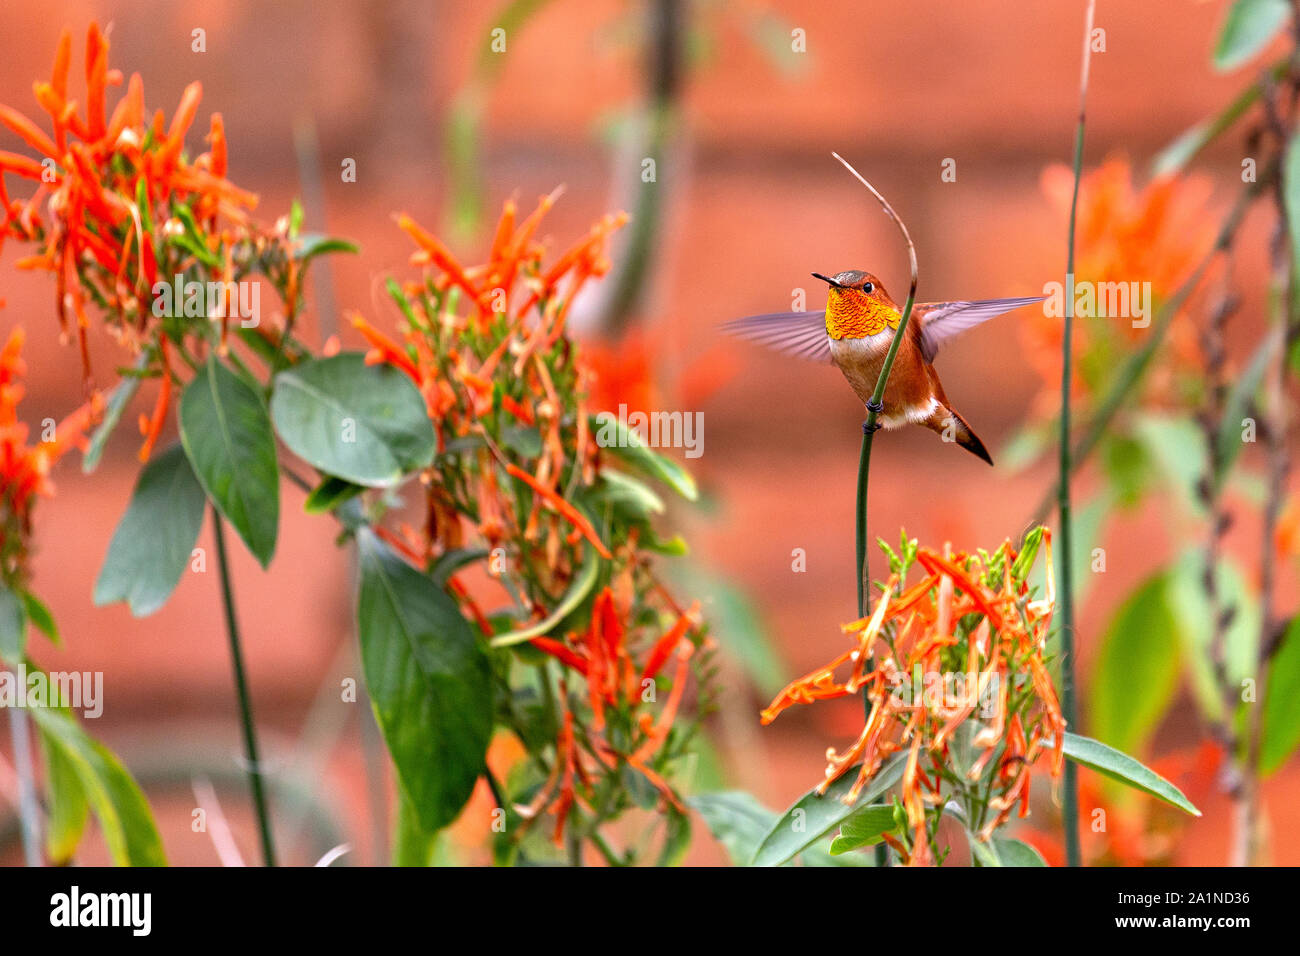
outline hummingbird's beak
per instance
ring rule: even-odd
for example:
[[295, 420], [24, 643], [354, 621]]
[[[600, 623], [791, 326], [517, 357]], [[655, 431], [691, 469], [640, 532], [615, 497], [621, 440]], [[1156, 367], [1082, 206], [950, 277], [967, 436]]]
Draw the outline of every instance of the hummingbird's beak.
[[812, 276], [825, 282], [835, 288], [843, 288], [836, 280], [827, 276], [817, 273], [811, 273]]

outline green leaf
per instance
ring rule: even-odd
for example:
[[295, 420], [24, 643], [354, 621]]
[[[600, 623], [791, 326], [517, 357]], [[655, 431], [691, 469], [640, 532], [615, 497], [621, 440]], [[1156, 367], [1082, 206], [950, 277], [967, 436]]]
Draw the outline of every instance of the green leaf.
[[[117, 426], [124, 411], [138, 391], [143, 379], [137, 374], [124, 376], [113, 389], [106, 403], [102, 420], [93, 433], [82, 459], [83, 474], [90, 474], [97, 468], [109, 438]], [[134, 366], [136, 371], [142, 371], [147, 365], [148, 351], [141, 353]]]
[[750, 794], [741, 790], [701, 794], [688, 799], [688, 804], [700, 814], [715, 839], [722, 843], [733, 863], [738, 866], [748, 866], [764, 836], [768, 833], [778, 814], [764, 806]]
[[364, 487], [334, 476], [327, 475], [310, 493], [304, 501], [304, 511], [309, 514], [323, 514], [331, 511], [365, 491]]
[[[1171, 571], [1170, 603], [1179, 621], [1179, 634], [1193, 692], [1205, 716], [1212, 721], [1223, 721], [1225, 703], [1211, 658], [1214, 613], [1205, 591], [1205, 552], [1194, 550], [1186, 553], [1176, 561]], [[1215, 569], [1220, 614], [1232, 608], [1233, 614], [1223, 638], [1223, 654], [1227, 680], [1239, 688], [1243, 680], [1254, 675], [1260, 625], [1259, 603], [1239, 565], [1229, 557], [1220, 556]]]
[[189, 562], [203, 522], [206, 498], [181, 445], [176, 443], [152, 459], [140, 473], [131, 501], [112, 538], [94, 588], [94, 601], [98, 606], [118, 601], [127, 601], [134, 616], [143, 618], [165, 605]]
[[1296, 217], [1300, 217], [1300, 144], [1300, 131], [1296, 131], [1287, 144], [1282, 172], [1282, 179], [1284, 206], [1287, 214], [1288, 228], [1293, 260], [1293, 267], [1300, 257], [1300, 222]]
[[1201, 812], [1185, 797], [1179, 789], [1135, 759], [1098, 741], [1066, 731], [1064, 735], [1063, 750], [1066, 757], [1105, 776], [1161, 799], [1194, 816], [1201, 816]]
[[299, 239], [293, 253], [294, 259], [304, 263], [319, 255], [335, 253], [357, 254], [360, 248], [354, 243], [347, 240], [316, 234], [304, 234]]
[[1142, 751], [1170, 704], [1178, 684], [1179, 641], [1178, 620], [1170, 604], [1169, 573], [1162, 572], [1144, 580], [1125, 601], [1114, 616], [1104, 635], [1091, 679], [1088, 711], [1092, 733], [1123, 751]]
[[999, 868], [1004, 865], [993, 843], [979, 840], [976, 835], [967, 830], [968, 841], [974, 865], [984, 868], [995, 867]]
[[870, 803], [889, 789], [901, 778], [906, 758], [906, 754], [895, 754], [885, 762], [866, 786], [853, 806], [846, 806], [841, 800], [850, 790], [857, 776], [857, 767], [850, 768], [828, 788], [825, 795], [818, 795], [815, 789], [806, 794], [782, 814], [764, 838], [755, 854], [752, 866], [776, 866], [789, 860], [839, 825], [861, 807]]
[[496, 635], [490, 642], [492, 647], [504, 647], [518, 644], [547, 633], [559, 624], [580, 605], [594, 587], [599, 576], [600, 564], [599, 558], [593, 547], [588, 544], [584, 546], [584, 565], [572, 583], [568, 592], [552, 613], [545, 619], [527, 627]]
[[840, 833], [832, 840], [829, 851], [834, 856], [882, 842], [883, 836], [896, 828], [894, 807], [887, 803], [860, 808], [841, 824]]
[[1287, 20], [1291, 8], [1285, 0], [1236, 0], [1228, 11], [1214, 51], [1213, 60], [1215, 68], [1221, 71], [1229, 71], [1251, 60], [1268, 45]]
[[276, 375], [270, 409], [279, 435], [294, 453], [324, 473], [367, 487], [387, 487], [432, 463], [437, 440], [422, 395], [408, 376], [389, 365], [367, 365], [363, 353], [351, 352], [295, 365]]
[[522, 425], [505, 426], [501, 431], [501, 443], [524, 458], [533, 459], [541, 455], [543, 447], [542, 437], [537, 427]]
[[96, 817], [114, 864], [121, 866], [165, 866], [166, 861], [162, 843], [144, 795], [132, 777], [109, 750], [85, 733], [75, 719], [65, 712], [49, 708], [34, 708], [31, 713], [41, 732], [43, 744], [48, 750], [57, 750], [79, 781], [89, 805]]
[[608, 468], [601, 468], [598, 484], [587, 493], [595, 501], [612, 505], [616, 511], [630, 520], [647, 520], [652, 514], [662, 514], [665, 510], [665, 503], [654, 491], [636, 479]]
[[1044, 867], [1048, 865], [1039, 851], [1029, 844], [1017, 839], [994, 836], [991, 841], [1003, 867]]
[[21, 598], [6, 586], [0, 583], [0, 660], [12, 666], [16, 666], [24, 660], [26, 640], [26, 616]]
[[493, 699], [488, 656], [451, 598], [423, 574], [407, 565], [368, 529], [359, 532], [360, 578], [357, 617], [364, 673], [375, 713], [395, 766], [403, 794], [409, 799], [422, 830], [434, 833], [455, 819], [469, 798], [484, 767], [493, 721]]
[[591, 418], [591, 427], [598, 446], [629, 463], [639, 470], [667, 484], [686, 500], [695, 501], [698, 497], [698, 490], [693, 478], [682, 466], [650, 449], [636, 432], [628, 428], [626, 423], [610, 412], [602, 412]]
[[1300, 616], [1293, 618], [1272, 661], [1265, 693], [1260, 760], [1261, 769], [1266, 775], [1280, 768], [1292, 755], [1300, 743]]
[[44, 633], [54, 645], [59, 646], [61, 641], [56, 622], [47, 606], [30, 591], [22, 591], [19, 596], [23, 604], [24, 611], [28, 622]]
[[65, 865], [71, 861], [84, 833], [89, 813], [89, 804], [75, 766], [58, 746], [52, 745], [43, 732], [40, 736], [46, 772], [45, 788], [48, 817], [46, 836], [46, 851], [53, 865]]
[[427, 867], [431, 865], [438, 836], [437, 832], [426, 831], [421, 826], [417, 815], [410, 801], [400, 790], [397, 796], [397, 811], [393, 838], [392, 865], [396, 867]]
[[185, 452], [206, 494], [263, 566], [269, 565], [276, 545], [279, 511], [279, 477], [274, 436], [266, 407], [258, 394], [238, 376], [212, 357], [186, 388], [180, 403], [180, 433]]

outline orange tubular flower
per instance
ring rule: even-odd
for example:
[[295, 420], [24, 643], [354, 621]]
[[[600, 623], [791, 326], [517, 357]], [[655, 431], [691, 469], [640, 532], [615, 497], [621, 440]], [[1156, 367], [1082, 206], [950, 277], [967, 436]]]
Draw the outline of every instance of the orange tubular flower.
[[21, 381], [26, 369], [20, 354], [25, 334], [21, 328], [15, 328], [0, 353], [0, 580], [7, 586], [21, 585], [26, 574], [27, 543], [30, 535], [32, 511], [36, 498], [54, 493], [48, 477], [52, 465], [71, 448], [84, 448], [86, 432], [103, 408], [98, 394], [59, 423], [48, 440], [29, 447], [27, 426], [18, 420], [17, 409], [24, 393]]
[[[126, 91], [109, 112], [108, 88], [123, 85], [121, 72], [108, 68], [110, 43], [97, 24], [90, 24], [86, 44], [84, 117], [78, 113], [78, 102], [69, 99], [68, 82], [71, 58], [71, 37], [65, 30], [59, 41], [50, 82], [35, 84], [36, 103], [50, 116], [52, 136], [18, 110], [0, 104], [0, 123], [42, 158], [0, 151], [0, 201], [4, 204], [0, 236], [38, 244], [39, 253], [21, 258], [18, 267], [54, 272], [57, 280], [56, 309], [66, 334], [69, 309], [76, 317], [84, 372], [89, 384], [85, 302], [107, 303], [107, 314], [117, 318], [112, 331], [134, 350], [140, 349], [149, 320], [160, 257], [169, 240], [161, 229], [175, 205], [186, 206], [209, 228], [216, 229], [218, 215], [224, 216], [238, 231], [249, 232], [247, 212], [256, 205], [256, 197], [226, 181], [226, 144], [220, 116], [213, 116], [209, 152], [190, 160], [184, 155], [185, 138], [195, 119], [202, 94], [200, 83], [188, 85], [169, 124], [159, 112], [148, 120], [140, 75], [131, 75]], [[11, 200], [2, 179], [7, 172], [38, 184], [26, 200]], [[169, 264], [181, 272], [190, 253], [172, 254]]]
[[[766, 725], [791, 706], [862, 693], [870, 708], [863, 729], [851, 747], [842, 752], [830, 751], [819, 793], [856, 766], [858, 775], [842, 799], [852, 806], [888, 759], [903, 759], [902, 800], [911, 833], [909, 846], [895, 836], [892, 843], [910, 865], [933, 863], [931, 839], [934, 809], [979, 789], [979, 815], [969, 821], [978, 838], [986, 841], [1017, 807], [1022, 816], [1028, 812], [1030, 768], [1043, 750], [1052, 750], [1051, 771], [1056, 776], [1062, 768], [1065, 724], [1043, 654], [1054, 603], [1049, 534], [1041, 531], [1047, 570], [1047, 595], [1033, 600], [1026, 579], [1033, 554], [1022, 560], [1008, 541], [992, 555], [938, 552], [924, 547], [915, 550], [915, 564], [926, 574], [920, 582], [903, 591], [898, 573], [891, 578], [871, 617], [846, 625], [854, 646], [829, 664], [787, 685], [760, 715]], [[960, 733], [972, 758], [969, 766], [954, 766], [950, 743]], [[835, 676], [847, 664], [845, 676]]]

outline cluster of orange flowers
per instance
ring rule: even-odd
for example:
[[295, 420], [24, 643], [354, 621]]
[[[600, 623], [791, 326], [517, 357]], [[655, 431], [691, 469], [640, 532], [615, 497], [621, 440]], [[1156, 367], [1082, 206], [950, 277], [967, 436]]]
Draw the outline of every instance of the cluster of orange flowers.
[[[607, 238], [627, 217], [607, 215], [574, 247], [549, 266], [542, 266], [546, 247], [534, 237], [541, 221], [557, 194], [542, 197], [535, 211], [516, 226], [515, 202], [506, 202], [486, 264], [465, 268], [439, 240], [403, 215], [398, 224], [418, 245], [411, 262], [438, 270], [428, 285], [413, 282], [394, 290], [405, 317], [401, 344], [358, 315], [351, 320], [370, 345], [369, 361], [389, 363], [405, 371], [421, 390], [436, 428], [440, 452], [459, 439], [485, 435], [491, 440], [479, 454], [478, 482], [471, 502], [454, 502], [443, 481], [428, 483], [428, 516], [422, 533], [404, 528], [405, 550], [420, 560], [463, 545], [462, 514], [477, 513], [477, 531], [492, 548], [509, 536], [514, 516], [501, 506], [501, 491], [492, 458], [501, 455], [499, 441], [505, 414], [512, 425], [538, 429], [542, 447], [529, 471], [501, 458], [507, 474], [527, 484], [536, 495], [521, 533], [527, 542], [540, 541], [545, 526], [547, 552], [553, 565], [559, 565], [562, 539], [572, 545], [581, 537], [604, 558], [612, 556], [586, 517], [569, 502], [561, 484], [575, 465], [584, 485], [595, 479], [597, 450], [589, 428], [586, 396], [593, 372], [565, 333], [566, 316], [574, 297], [588, 279], [608, 272]], [[468, 300], [467, 314], [461, 314], [455, 305], [459, 295]], [[546, 521], [541, 511], [545, 505], [557, 520]]]
[[[555, 818], [554, 841], [560, 843], [574, 807], [599, 815], [591, 799], [600, 781], [616, 780], [626, 766], [640, 772], [658, 792], [664, 806], [685, 812], [662, 770], [677, 752], [670, 740], [692, 668], [706, 639], [698, 623], [698, 604], [683, 610], [653, 574], [638, 550], [640, 525], [607, 519], [600, 529], [582, 500], [601, 475], [601, 454], [589, 423], [589, 395], [597, 374], [566, 330], [566, 320], [576, 294], [591, 279], [609, 271], [608, 237], [627, 217], [606, 215], [573, 247], [548, 264], [536, 231], [558, 194], [551, 193], [519, 223], [513, 200], [506, 203], [485, 264], [466, 268], [438, 239], [404, 215], [398, 224], [418, 245], [411, 263], [431, 269], [422, 281], [388, 286], [403, 316], [400, 341], [358, 315], [351, 321], [370, 346], [368, 361], [400, 367], [420, 388], [437, 435], [439, 456], [427, 475], [425, 525], [377, 532], [417, 566], [464, 547], [471, 532], [491, 548], [508, 547], [511, 584], [532, 623], [548, 619], [585, 564], [600, 559], [611, 583], [596, 594], [586, 630], [560, 638], [532, 637], [531, 646], [563, 664], [555, 752], [548, 775], [521, 811], [529, 823], [547, 812]], [[447, 585], [487, 638], [495, 635], [492, 624], [460, 573], [451, 575]], [[655, 703], [658, 683], [672, 660], [676, 663], [666, 701]], [[673, 621], [661, 635], [649, 622]], [[522, 431], [533, 436], [526, 445], [517, 440]]]
[[[695, 629], [699, 603], [679, 613], [676, 622], [644, 652], [643, 664], [634, 662], [635, 649], [629, 643], [628, 603], [619, 601], [608, 586], [596, 597], [588, 630], [562, 641], [543, 637], [531, 639], [533, 646], [555, 658], [585, 680], [591, 713], [585, 749], [574, 738], [574, 715], [567, 703], [567, 679], [560, 681], [564, 691], [563, 723], [557, 745], [557, 760], [548, 779], [523, 813], [530, 822], [548, 807], [555, 817], [554, 842], [561, 843], [569, 809], [579, 800], [578, 785], [590, 788], [591, 773], [587, 766], [593, 761], [606, 771], [617, 771], [624, 762], [642, 773], [659, 792], [664, 802], [685, 813], [681, 802], [670, 785], [653, 767], [655, 758], [668, 739], [687, 684], [689, 662], [698, 648], [688, 635]], [[655, 703], [656, 678], [671, 659], [677, 662], [667, 702], [655, 712], [641, 705]], [[617, 723], [618, 732], [607, 732]]]
[[[1211, 191], [1209, 181], [1191, 176], [1164, 176], [1139, 189], [1134, 186], [1129, 162], [1115, 157], [1085, 174], [1080, 181], [1076, 244], [1076, 281], [1098, 283], [1149, 283], [1155, 308], [1185, 281], [1214, 244], [1212, 219], [1205, 214]], [[1147, 333], [1124, 319], [1114, 317], [1074, 322], [1076, 370], [1073, 388], [1082, 395], [1094, 390], [1098, 382], [1088, 380], [1114, 367], [1114, 346], [1127, 347]], [[1044, 414], [1054, 414], [1059, 401], [1064, 319], [1032, 309], [1021, 327], [1026, 357], [1045, 383], [1041, 402]], [[1045, 168], [1041, 181], [1045, 195], [1062, 216], [1068, 213], [1073, 191], [1073, 171], [1061, 163]], [[1175, 320], [1170, 332], [1172, 367], [1199, 369], [1201, 361], [1192, 324]], [[1158, 392], [1169, 387], [1156, 383]]]
[[21, 328], [17, 328], [10, 335], [0, 353], [0, 582], [9, 588], [22, 587], [26, 573], [27, 542], [30, 536], [32, 509], [37, 496], [51, 494], [48, 474], [51, 467], [69, 448], [83, 446], [87, 427], [99, 411], [98, 399], [94, 398], [65, 418], [46, 439], [33, 446], [28, 444], [29, 427], [18, 419], [17, 411], [24, 394], [22, 379], [26, 372], [21, 353], [24, 336]]
[[[1008, 541], [993, 555], [950, 554], [919, 547], [915, 560], [926, 576], [912, 587], [899, 591], [900, 573], [893, 575], [873, 614], [843, 628], [854, 637], [852, 647], [830, 663], [786, 686], [761, 714], [765, 725], [790, 706], [860, 694], [870, 703], [866, 723], [854, 744], [842, 753], [828, 749], [828, 763], [819, 793], [858, 764], [857, 778], [843, 799], [851, 806], [890, 756], [906, 750], [901, 797], [911, 831], [910, 846], [888, 833], [884, 838], [909, 865], [929, 865], [935, 860], [930, 845], [931, 808], [941, 808], [953, 797], [973, 796], [987, 814], [968, 823], [986, 841], [1018, 805], [1021, 816], [1028, 812], [1031, 766], [1045, 749], [1051, 749], [1053, 776], [1063, 768], [1064, 721], [1043, 651], [1054, 605], [1049, 541], [1047, 594], [1034, 601], [1026, 582], [1027, 570]], [[958, 732], [970, 732], [971, 748], [982, 753], [966, 768], [954, 768], [953, 741]], [[908, 685], [923, 677], [928, 686], [936, 675], [943, 683], [937, 692]], [[967, 728], [977, 708], [992, 712], [989, 719]], [[962, 693], [947, 692], [948, 677], [961, 677]], [[841, 678], [835, 674], [847, 664], [849, 673]]]
[[[102, 309], [109, 332], [134, 353], [150, 345], [162, 383], [155, 413], [145, 419], [146, 442], [141, 457], [147, 457], [165, 418], [170, 394], [171, 365], [167, 339], [150, 320], [154, 285], [199, 264], [214, 278], [230, 283], [235, 277], [234, 245], [245, 239], [266, 243], [247, 221], [257, 197], [227, 181], [227, 144], [221, 114], [211, 115], [207, 151], [190, 160], [183, 145], [196, 116], [203, 90], [198, 82], [188, 85], [170, 122], [161, 109], [148, 114], [140, 74], [131, 75], [124, 94], [110, 111], [107, 89], [123, 85], [122, 73], [108, 67], [109, 40], [93, 22], [87, 33], [84, 112], [70, 94], [71, 35], [61, 35], [50, 81], [35, 83], [35, 98], [53, 126], [50, 134], [18, 110], [0, 104], [0, 121], [40, 158], [0, 150], [0, 250], [6, 238], [36, 244], [38, 251], [17, 261], [17, 268], [48, 271], [56, 281], [56, 310], [65, 342], [75, 324], [87, 389], [92, 387], [87, 340], [89, 303]], [[11, 198], [5, 183], [5, 173], [34, 181], [35, 190], [25, 199]], [[224, 346], [226, 317], [220, 334]]]

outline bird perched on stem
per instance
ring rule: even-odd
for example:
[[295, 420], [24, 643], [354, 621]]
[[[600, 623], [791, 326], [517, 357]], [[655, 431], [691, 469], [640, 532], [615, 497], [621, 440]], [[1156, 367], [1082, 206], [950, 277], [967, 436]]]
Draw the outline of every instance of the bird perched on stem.
[[[812, 273], [830, 286], [825, 311], [764, 314], [724, 323], [724, 331], [802, 358], [836, 365], [868, 410], [884, 360], [902, 317], [902, 310], [874, 275], [853, 269], [833, 276]], [[908, 424], [921, 424], [992, 464], [988, 451], [963, 417], [948, 402], [933, 361], [942, 342], [997, 315], [1042, 300], [1042, 296], [915, 304], [885, 390], [876, 426], [891, 429]]]

